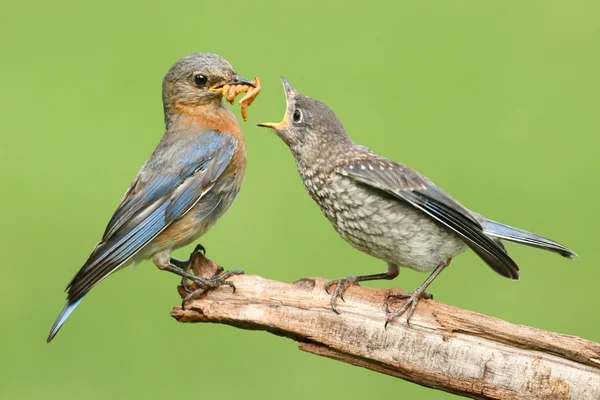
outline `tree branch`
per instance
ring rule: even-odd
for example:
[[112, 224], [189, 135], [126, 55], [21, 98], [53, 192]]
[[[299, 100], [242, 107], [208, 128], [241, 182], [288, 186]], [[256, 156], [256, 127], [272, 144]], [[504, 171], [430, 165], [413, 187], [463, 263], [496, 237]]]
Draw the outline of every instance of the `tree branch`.
[[[262, 330], [297, 341], [301, 350], [414, 382], [421, 385], [477, 399], [600, 399], [600, 345], [580, 338], [513, 324], [494, 318], [450, 306], [431, 300], [421, 300], [408, 327], [403, 317], [393, 321], [384, 330], [385, 314], [383, 305], [389, 290], [354, 286], [347, 290], [344, 302], [339, 302], [339, 316], [331, 310], [328, 296], [323, 289], [324, 278], [306, 278], [290, 284], [250, 275], [232, 277], [237, 289], [235, 293], [227, 286], [219, 288], [187, 304], [185, 310], [178, 306], [173, 309], [172, 316], [181, 322], [211, 322], [222, 323], [244, 329]], [[205, 277], [214, 274], [216, 265], [196, 252], [192, 258], [194, 273]]]

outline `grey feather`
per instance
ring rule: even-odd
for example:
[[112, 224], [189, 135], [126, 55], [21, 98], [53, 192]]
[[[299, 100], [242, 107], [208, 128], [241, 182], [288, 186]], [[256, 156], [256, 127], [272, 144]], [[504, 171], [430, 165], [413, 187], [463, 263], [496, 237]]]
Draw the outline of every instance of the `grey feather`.
[[361, 183], [391, 194], [402, 200], [407, 202], [460, 236], [470, 248], [476, 252], [487, 264], [500, 274], [511, 279], [518, 279], [518, 266], [508, 255], [503, 247], [485, 234], [481, 225], [468, 211], [444, 192], [417, 172], [405, 166], [387, 160], [374, 154], [369, 154], [369, 158], [347, 162], [338, 169], [340, 173], [352, 178]]
[[536, 234], [491, 220], [483, 220], [482, 225], [486, 234], [496, 238], [513, 242], [554, 252], [559, 254], [567, 258], [573, 258], [578, 255], [568, 248], [561, 244]]
[[[334, 112], [327, 105], [296, 90], [283, 78], [287, 107], [282, 123], [260, 125], [273, 129], [291, 150], [306, 189], [343, 239], [356, 248], [391, 265], [402, 266], [422, 271], [434, 271], [432, 277], [468, 246], [497, 272], [506, 277], [517, 279], [519, 268], [508, 254], [500, 240], [506, 240], [554, 251], [569, 258], [575, 253], [560, 244], [531, 233], [487, 220], [463, 206], [424, 176], [404, 165], [393, 162], [352, 141]], [[393, 278], [393, 273], [355, 277], [364, 280]], [[427, 281], [418, 289], [422, 292], [431, 281]]]

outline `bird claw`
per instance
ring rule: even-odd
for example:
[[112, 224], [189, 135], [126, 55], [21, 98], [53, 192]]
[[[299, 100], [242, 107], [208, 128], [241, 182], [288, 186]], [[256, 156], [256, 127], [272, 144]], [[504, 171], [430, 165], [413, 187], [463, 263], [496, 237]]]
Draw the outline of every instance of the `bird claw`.
[[[199, 252], [204, 256], [206, 255], [206, 251], [205, 247], [201, 244], [197, 244], [190, 256], [188, 261], [177, 266], [181, 268], [184, 272], [189, 273], [191, 266], [191, 261], [196, 253]], [[181, 285], [185, 292], [189, 294], [193, 292], [193, 289], [191, 289], [187, 278], [182, 277], [181, 281]], [[173, 258], [170, 262], [173, 263]], [[221, 268], [221, 272], [224, 270], [220, 267]]]
[[190, 256], [190, 258], [197, 252], [201, 252], [204, 256], [206, 255], [206, 251], [205, 247], [201, 244], [197, 244], [194, 250]]
[[345, 302], [343, 295], [346, 289], [352, 285], [358, 284], [355, 276], [350, 276], [342, 278], [328, 281], [324, 284], [324, 288], [327, 294], [330, 294], [329, 286], [336, 285], [330, 300], [330, 304], [332, 309], [335, 313], [340, 314], [337, 308], [336, 303], [336, 299], [339, 298]]
[[[433, 299], [433, 295], [427, 292], [416, 290], [411, 293], [390, 293], [387, 297], [385, 304], [387, 313], [386, 320], [384, 327], [387, 328], [388, 324], [395, 318], [407, 312], [406, 322], [410, 327], [410, 320], [416, 308], [417, 303], [421, 298], [428, 299]], [[392, 312], [390, 309], [390, 299], [404, 299], [405, 301], [401, 308]]]
[[247, 109], [253, 102], [260, 92], [261, 88], [261, 84], [259, 78], [255, 77], [253, 82], [254, 86], [241, 84], [235, 85], [224, 85], [216, 90], [232, 105], [236, 96], [242, 93], [247, 93], [239, 102], [241, 109], [242, 118], [246, 121], [247, 119]]
[[[219, 266], [211, 278], [204, 278], [197, 276], [190, 278], [198, 287], [197, 289], [189, 291], [185, 298], [182, 301], [181, 307], [185, 310], [185, 304], [191, 300], [194, 299], [207, 292], [222, 286], [230, 286], [235, 294], [236, 288], [234, 283], [227, 279], [236, 275], [240, 275], [244, 274], [244, 271], [238, 270], [224, 271], [223, 267]], [[188, 278], [184, 278], [186, 281]]]

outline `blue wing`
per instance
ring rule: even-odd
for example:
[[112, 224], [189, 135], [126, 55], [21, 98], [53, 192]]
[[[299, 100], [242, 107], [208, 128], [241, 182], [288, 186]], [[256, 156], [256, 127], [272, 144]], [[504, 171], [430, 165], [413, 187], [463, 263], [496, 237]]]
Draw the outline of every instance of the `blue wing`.
[[230, 162], [237, 145], [236, 139], [229, 135], [208, 131], [199, 135], [193, 135], [193, 144], [179, 137], [174, 139], [166, 137], [142, 169], [130, 187], [107, 227], [102, 242], [98, 244], [85, 264], [67, 286], [69, 303], [73, 303], [82, 297], [97, 283], [124, 264], [141, 249], [174, 221], [181, 217], [201, 199], [203, 195], [209, 191]]
[[123, 265], [174, 221], [186, 214], [211, 188], [230, 162], [238, 143], [233, 136], [211, 131], [199, 133], [190, 132], [173, 133], [166, 135], [130, 186], [108, 225], [102, 240], [96, 247], [86, 262], [67, 286], [68, 296], [67, 303], [51, 329], [47, 342], [51, 341], [67, 318], [92, 287]]

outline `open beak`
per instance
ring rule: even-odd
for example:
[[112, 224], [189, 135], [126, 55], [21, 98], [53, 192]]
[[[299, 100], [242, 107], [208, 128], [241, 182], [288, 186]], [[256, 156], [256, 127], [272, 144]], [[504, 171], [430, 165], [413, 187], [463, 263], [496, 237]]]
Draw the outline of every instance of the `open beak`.
[[285, 126], [285, 116], [284, 118], [281, 122], [277, 123], [258, 123], [256, 126], [269, 128], [275, 130], [282, 128]]
[[283, 77], [281, 77], [281, 80], [284, 87], [286, 98], [286, 102], [292, 94], [296, 92], [296, 91], [289, 82], [288, 80]]
[[240, 85], [245, 85], [250, 86], [254, 88], [256, 85], [251, 81], [238, 75], [234, 75], [234, 77], [228, 82], [222, 83], [214, 86], [210, 88], [210, 91], [216, 92], [220, 92], [225, 85], [235, 86]]
[[288, 111], [288, 107], [290, 103], [290, 99], [296, 91], [284, 77], [280, 77], [283, 84], [286, 98], [286, 111], [282, 121], [278, 123], [260, 123], [256, 126], [262, 127], [271, 128], [269, 129], [277, 130], [285, 127], [287, 119]]

